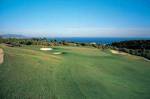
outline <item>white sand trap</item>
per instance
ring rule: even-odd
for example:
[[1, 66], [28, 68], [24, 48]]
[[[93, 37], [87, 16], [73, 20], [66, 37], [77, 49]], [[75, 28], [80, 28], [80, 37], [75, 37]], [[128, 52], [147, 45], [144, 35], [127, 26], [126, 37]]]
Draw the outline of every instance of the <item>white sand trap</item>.
[[62, 54], [62, 52], [54, 52], [53, 54], [57, 55]]
[[109, 50], [114, 54], [118, 54], [122, 55], [126, 55], [128, 54], [124, 52], [120, 52], [116, 50]]
[[54, 49], [51, 48], [40, 48], [40, 50], [45, 51], [49, 51]]
[[144, 58], [144, 60], [150, 62], [150, 60], [146, 58]]
[[2, 64], [4, 60], [3, 58], [4, 56], [3, 50], [1, 48], [0, 50], [0, 64]]

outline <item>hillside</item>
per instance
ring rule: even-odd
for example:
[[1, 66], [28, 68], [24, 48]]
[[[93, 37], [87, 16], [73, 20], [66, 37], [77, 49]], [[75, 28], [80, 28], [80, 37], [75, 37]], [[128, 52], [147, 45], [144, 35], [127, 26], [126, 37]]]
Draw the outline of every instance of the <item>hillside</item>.
[[[150, 93], [150, 62], [146, 61], [140, 57], [129, 55], [120, 55], [112, 54], [108, 49], [103, 51], [95, 48], [87, 47], [63, 47], [65, 46], [54, 47], [52, 51], [42, 51], [38, 50], [43, 46], [33, 46], [13, 47], [9, 47], [2, 45], [0, 45], [1, 48], [3, 48], [5, 55], [4, 59], [4, 63], [0, 65], [0, 99], [12, 99], [16, 98], [27, 99], [150, 99]], [[63, 52], [59, 55], [54, 55], [53, 52]]]
[[114, 49], [120, 50], [118, 51], [123, 51], [131, 54], [144, 57], [148, 59], [150, 59], [150, 40], [130, 40], [132, 41], [127, 41], [115, 42], [110, 45], [116, 48]]
[[117, 48], [122, 48], [135, 49], [145, 49], [150, 50], [150, 40], [128, 40], [130, 41], [126, 41], [116, 42], [112, 43], [112, 46], [119, 47]]

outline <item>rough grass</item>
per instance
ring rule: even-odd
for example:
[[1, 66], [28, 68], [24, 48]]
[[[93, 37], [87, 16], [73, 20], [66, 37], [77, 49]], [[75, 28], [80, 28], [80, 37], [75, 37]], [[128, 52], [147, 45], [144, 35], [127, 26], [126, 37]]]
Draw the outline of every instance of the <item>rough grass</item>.
[[[133, 58], [130, 56], [118, 55], [112, 54], [109, 50], [105, 51], [101, 51], [97, 49], [93, 48], [73, 47], [55, 47], [54, 50], [52, 51], [40, 51], [40, 46], [26, 46], [18, 48], [15, 47], [13, 48], [0, 45], [4, 49], [5, 55], [5, 62], [0, 65], [0, 99], [19, 99], [17, 98], [24, 99], [150, 99], [150, 85], [149, 87], [150, 81], [150, 62], [145, 61], [141, 58]], [[64, 54], [57, 55], [53, 55], [53, 51], [64, 52]]]

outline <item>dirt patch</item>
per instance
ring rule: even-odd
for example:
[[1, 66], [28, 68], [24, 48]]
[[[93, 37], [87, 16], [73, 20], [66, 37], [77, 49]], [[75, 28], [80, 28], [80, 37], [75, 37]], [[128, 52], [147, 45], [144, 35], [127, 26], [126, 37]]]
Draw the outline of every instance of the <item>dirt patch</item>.
[[117, 54], [124, 55], [128, 55], [128, 53], [122, 52], [115, 50], [110, 50], [113, 54]]
[[0, 49], [0, 64], [2, 64], [4, 60], [3, 57], [4, 57], [4, 53], [2, 49]]

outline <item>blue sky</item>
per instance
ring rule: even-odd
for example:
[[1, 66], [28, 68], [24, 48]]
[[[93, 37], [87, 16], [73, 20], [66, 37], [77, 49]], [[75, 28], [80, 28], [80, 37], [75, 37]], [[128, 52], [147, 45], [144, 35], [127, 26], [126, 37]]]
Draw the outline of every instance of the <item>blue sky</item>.
[[38, 36], [61, 37], [150, 37], [150, 0], [0, 0], [0, 33], [10, 33], [21, 34], [29, 36]]

